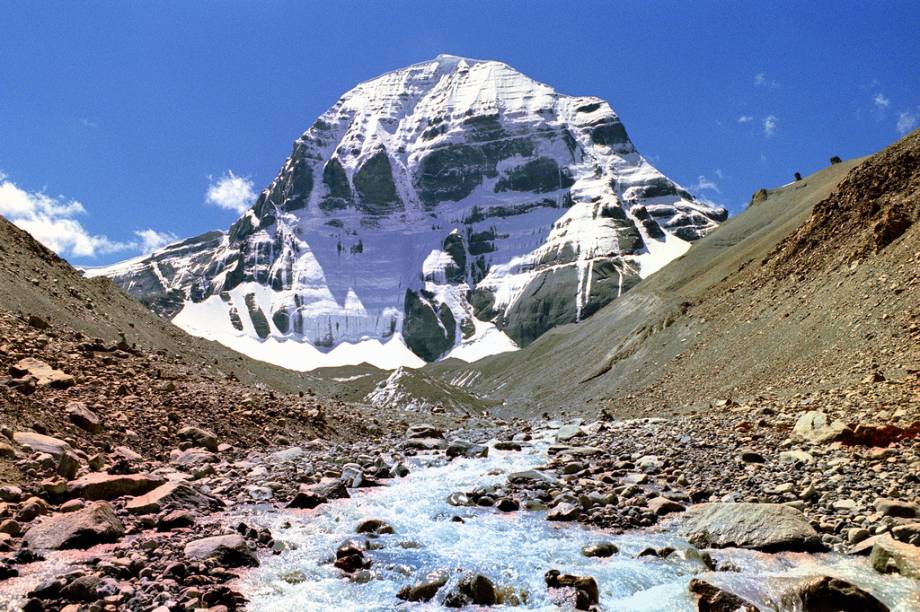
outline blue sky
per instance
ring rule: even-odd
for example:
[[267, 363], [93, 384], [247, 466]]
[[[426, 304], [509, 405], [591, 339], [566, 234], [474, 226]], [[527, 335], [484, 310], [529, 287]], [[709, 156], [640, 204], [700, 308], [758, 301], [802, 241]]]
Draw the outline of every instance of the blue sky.
[[920, 123], [920, 3], [914, 2], [577, 2], [234, 2], [69, 2], [5, 3], [0, 21], [0, 211], [18, 218], [75, 263], [100, 264], [131, 256], [172, 236], [183, 237], [230, 225], [237, 213], [207, 202], [208, 194], [224, 203], [262, 189], [275, 175], [296, 137], [357, 81], [443, 53], [501, 60], [564, 93], [605, 97], [620, 115], [639, 150], [668, 175], [703, 197], [739, 212], [756, 188], [786, 183], [796, 170], [805, 174], [825, 166], [831, 154], [847, 158], [877, 151]]

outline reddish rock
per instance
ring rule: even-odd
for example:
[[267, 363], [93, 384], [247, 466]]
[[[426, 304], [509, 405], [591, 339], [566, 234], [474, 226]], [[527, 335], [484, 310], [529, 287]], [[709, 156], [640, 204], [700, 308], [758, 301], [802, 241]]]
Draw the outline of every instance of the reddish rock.
[[164, 483], [164, 478], [149, 474], [118, 474], [92, 473], [67, 483], [67, 494], [71, 497], [79, 497], [91, 500], [110, 500], [127, 495], [140, 495], [148, 492]]
[[111, 505], [106, 502], [95, 502], [80, 510], [64, 514], [56, 514], [46, 518], [29, 529], [24, 536], [24, 540], [32, 550], [86, 548], [102, 543], [117, 541], [124, 533], [124, 526], [115, 514]]

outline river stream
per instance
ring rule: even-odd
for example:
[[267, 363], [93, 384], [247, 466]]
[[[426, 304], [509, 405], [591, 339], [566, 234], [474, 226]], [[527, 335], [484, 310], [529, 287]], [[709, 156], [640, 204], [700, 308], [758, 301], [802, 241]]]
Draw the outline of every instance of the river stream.
[[[506, 481], [508, 473], [535, 468], [545, 462], [547, 441], [538, 441], [521, 452], [491, 450], [485, 459], [456, 459], [448, 463], [432, 458], [418, 458], [412, 474], [385, 487], [357, 490], [350, 499], [325, 504], [312, 511], [270, 511], [254, 507], [243, 519], [269, 527], [278, 539], [290, 546], [283, 553], [265, 558], [261, 566], [246, 574], [237, 585], [249, 599], [252, 610], [269, 612], [342, 609], [367, 611], [401, 609], [438, 610], [450, 583], [429, 603], [403, 603], [395, 596], [403, 586], [416, 583], [431, 571], [446, 570], [458, 577], [464, 572], [477, 572], [490, 578], [495, 584], [519, 594], [522, 609], [555, 610], [543, 580], [544, 572], [554, 568], [570, 574], [594, 576], [600, 588], [600, 603], [604, 610], [660, 612], [696, 609], [687, 587], [692, 576], [700, 575], [768, 609], [795, 609], [777, 601], [792, 577], [828, 575], [848, 580], [875, 595], [895, 611], [915, 610], [920, 600], [920, 581], [873, 572], [864, 558], [832, 554], [779, 553], [770, 554], [734, 549], [711, 551], [716, 562], [731, 561], [740, 572], [709, 572], [695, 557], [681, 558], [690, 547], [667, 527], [615, 536], [574, 523], [548, 522], [540, 511], [501, 512], [493, 508], [452, 507], [446, 500], [450, 493]], [[355, 536], [356, 523], [368, 518], [382, 519], [394, 527], [395, 533], [374, 538], [375, 548], [366, 554], [374, 563], [362, 581], [350, 580], [331, 564], [337, 545]], [[600, 541], [614, 542], [620, 552], [609, 558], [587, 558], [580, 553], [583, 546]], [[679, 551], [665, 559], [635, 556], [646, 547], [671, 546]], [[463, 523], [450, 519], [460, 515]]]

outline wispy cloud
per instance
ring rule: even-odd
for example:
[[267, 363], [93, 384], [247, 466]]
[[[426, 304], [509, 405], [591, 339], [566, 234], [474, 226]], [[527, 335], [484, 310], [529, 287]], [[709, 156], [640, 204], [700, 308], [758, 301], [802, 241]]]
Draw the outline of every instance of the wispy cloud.
[[873, 102], [878, 109], [882, 110], [887, 109], [890, 105], [890, 99], [880, 92], [877, 92], [873, 98]]
[[46, 247], [63, 256], [92, 258], [101, 255], [142, 249], [146, 252], [162, 246], [164, 241], [176, 240], [172, 234], [148, 229], [135, 231], [136, 240], [126, 241], [117, 241], [100, 234], [93, 234], [85, 228], [78, 218], [87, 214], [86, 208], [80, 201], [60, 196], [51, 196], [43, 192], [25, 190], [9, 180], [6, 174], [0, 171], [0, 213], [20, 228], [28, 232]]
[[776, 133], [778, 120], [776, 116], [771, 114], [765, 117], [762, 123], [764, 136], [771, 137]]
[[80, 118], [79, 122], [83, 127], [90, 128], [97, 128], [99, 124], [95, 121], [91, 120], [87, 118]]
[[739, 124], [746, 124], [752, 122], [754, 119], [754, 117], [749, 115], [742, 115], [738, 117], [737, 122]]
[[779, 87], [779, 83], [774, 79], [767, 76], [764, 72], [759, 72], [754, 77], [754, 84], [756, 87], [775, 88]]
[[918, 120], [917, 114], [909, 110], [900, 112], [896, 125], [896, 129], [902, 136], [912, 131], [917, 126]]
[[137, 247], [144, 253], [149, 253], [157, 250], [178, 239], [178, 237], [170, 232], [163, 232], [149, 228], [141, 230], [136, 230], [134, 233], [138, 240]]
[[695, 192], [710, 191], [717, 193], [721, 193], [717, 183], [703, 175], [700, 175], [696, 183], [690, 186], [690, 190]]
[[246, 177], [238, 176], [229, 170], [226, 174], [219, 177], [216, 181], [211, 177], [209, 177], [210, 184], [207, 190], [205, 199], [206, 203], [239, 213], [243, 212], [252, 205], [256, 198], [253, 181]]

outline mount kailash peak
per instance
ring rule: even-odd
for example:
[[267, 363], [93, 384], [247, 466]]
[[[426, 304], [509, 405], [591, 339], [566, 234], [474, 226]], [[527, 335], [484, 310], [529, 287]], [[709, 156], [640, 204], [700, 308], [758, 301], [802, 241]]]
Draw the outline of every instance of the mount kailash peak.
[[253, 357], [298, 370], [367, 362], [381, 367], [416, 366], [447, 357], [471, 360], [528, 344], [552, 327], [586, 318], [677, 256], [726, 218], [726, 211], [699, 201], [652, 166], [634, 147], [620, 119], [604, 99], [563, 95], [502, 63], [444, 55], [370, 79], [345, 94], [294, 142], [292, 153], [254, 204], [230, 228], [179, 241], [149, 255], [87, 272], [106, 276], [190, 333], [217, 341]]

